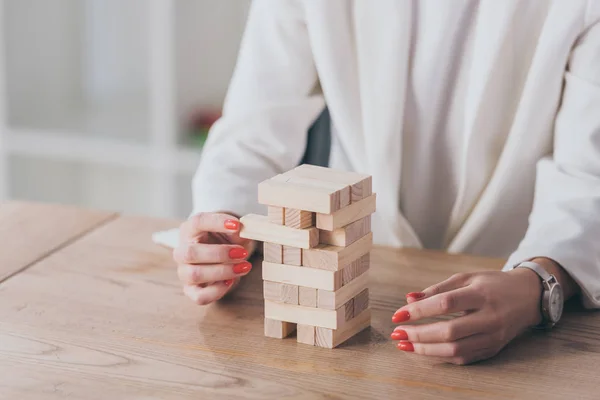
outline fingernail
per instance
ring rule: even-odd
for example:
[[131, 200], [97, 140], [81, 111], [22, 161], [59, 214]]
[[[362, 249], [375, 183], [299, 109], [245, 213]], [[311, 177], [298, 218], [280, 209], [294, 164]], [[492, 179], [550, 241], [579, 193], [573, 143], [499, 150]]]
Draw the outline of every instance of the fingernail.
[[408, 352], [414, 352], [414, 347], [412, 343], [411, 342], [403, 341], [404, 342], [400, 342], [397, 344], [397, 348], [400, 350]]
[[224, 284], [228, 287], [232, 285], [234, 281], [233, 279], [228, 279], [230, 280], [226, 280], [225, 279]]
[[240, 225], [239, 221], [229, 219], [231, 220], [227, 220], [224, 222], [224, 226], [226, 229], [235, 231], [239, 230]]
[[400, 330], [395, 330], [395, 331], [391, 333], [391, 339], [394, 340], [408, 340], [408, 336], [406, 332], [403, 330], [398, 329]]
[[426, 294], [422, 292], [411, 292], [407, 294], [406, 293], [406, 297], [410, 297], [416, 299], [420, 299], [426, 296]]
[[397, 323], [408, 321], [410, 318], [410, 313], [407, 311], [399, 311], [395, 313], [392, 318], [392, 322]]
[[244, 274], [248, 272], [252, 269], [252, 264], [249, 262], [244, 262], [236, 264], [233, 267], [233, 272], [237, 274]]
[[244, 248], [238, 247], [239, 248], [234, 248], [229, 251], [229, 257], [232, 259], [242, 259], [248, 256], [248, 252]]

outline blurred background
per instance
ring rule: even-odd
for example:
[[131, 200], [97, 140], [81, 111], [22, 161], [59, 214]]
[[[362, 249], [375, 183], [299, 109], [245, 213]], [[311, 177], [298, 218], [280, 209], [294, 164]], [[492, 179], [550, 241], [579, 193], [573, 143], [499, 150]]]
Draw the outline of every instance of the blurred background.
[[234, 66], [250, 0], [0, 0], [0, 200], [19, 199], [62, 203], [160, 217], [186, 217], [191, 210], [191, 179], [196, 168], [207, 129], [218, 116]]

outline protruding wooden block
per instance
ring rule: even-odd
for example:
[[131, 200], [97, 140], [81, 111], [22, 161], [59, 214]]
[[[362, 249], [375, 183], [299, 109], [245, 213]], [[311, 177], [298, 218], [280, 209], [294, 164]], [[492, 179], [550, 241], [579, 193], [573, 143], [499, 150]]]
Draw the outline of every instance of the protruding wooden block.
[[362, 274], [338, 290], [336, 291], [318, 290], [317, 297], [317, 307], [323, 309], [336, 310], [363, 291], [368, 288], [369, 282], [369, 276], [368, 271]]
[[342, 287], [342, 271], [329, 271], [327, 270], [282, 264], [263, 262], [262, 269], [262, 276], [265, 281], [277, 282], [317, 289], [331, 290], [333, 291]]
[[353, 303], [354, 315], [357, 315], [368, 308], [369, 308], [369, 292], [368, 288], [361, 292], [356, 296], [355, 297]]
[[317, 289], [312, 288], [308, 287], [299, 287], [299, 305], [309, 307], [317, 307]]
[[299, 286], [287, 284], [265, 280], [263, 282], [263, 298], [277, 302], [289, 304], [298, 305], [299, 303]]
[[315, 345], [315, 327], [309, 325], [297, 324], [297, 342], [310, 345]]
[[349, 200], [348, 204], [361, 200], [365, 197], [371, 195], [372, 191], [372, 179], [370, 175], [353, 172], [345, 171], [311, 165], [304, 164], [286, 173], [285, 175], [297, 177], [308, 178], [332, 182], [345, 184], [351, 187]]
[[322, 230], [319, 231], [320, 237], [319, 243], [344, 247], [353, 243], [371, 231], [371, 216], [369, 215], [359, 220], [351, 223], [341, 228], [336, 229], [332, 231]]
[[267, 242], [263, 242], [263, 249], [264, 261], [276, 263], [283, 263], [283, 248], [284, 246], [277, 244]]
[[285, 221], [284, 214], [285, 216], [284, 209], [285, 208], [274, 206], [268, 206], [268, 221], [274, 224], [280, 225], [284, 225]]
[[273, 319], [265, 318], [264, 325], [264, 332], [265, 336], [275, 338], [281, 339], [286, 337], [293, 332], [296, 328], [296, 324]]
[[282, 262], [283, 264], [301, 266], [302, 264], [302, 249], [295, 247], [283, 246], [283, 255]]
[[280, 320], [301, 324], [334, 329], [344, 326], [345, 320], [345, 308], [341, 307], [336, 310], [329, 310], [312, 307], [308, 307], [279, 303], [264, 299], [265, 309], [265, 318]]
[[312, 212], [289, 208], [285, 208], [284, 216], [285, 225], [293, 228], [300, 229], [310, 227], [315, 225], [315, 213]]
[[320, 229], [330, 231], [340, 228], [372, 214], [376, 211], [376, 194], [373, 194], [365, 198], [333, 213], [318, 213], [316, 216], [316, 226]]
[[268, 222], [268, 217], [254, 214], [248, 214], [240, 219], [242, 226], [240, 233], [240, 237], [250, 239], [306, 249], [316, 246], [318, 243], [318, 230], [314, 227], [302, 229], [296, 229], [285, 226], [275, 224]]
[[345, 322], [344, 326], [336, 330], [328, 328], [318, 327], [315, 328], [315, 345], [320, 347], [331, 348], [336, 347], [371, 325], [371, 313], [369, 309], [367, 309], [349, 321]]
[[328, 270], [338, 270], [351, 263], [370, 251], [372, 247], [373, 236], [371, 232], [347, 247], [334, 246], [321, 244], [314, 248], [303, 250], [302, 259], [303, 266]]
[[268, 180], [261, 182], [258, 187], [258, 200], [260, 204], [264, 204], [307, 211], [329, 214], [345, 206], [345, 202], [349, 204], [350, 196], [350, 188], [348, 185], [333, 183], [315, 179], [309, 179], [289, 177], [284, 175], [279, 175]]

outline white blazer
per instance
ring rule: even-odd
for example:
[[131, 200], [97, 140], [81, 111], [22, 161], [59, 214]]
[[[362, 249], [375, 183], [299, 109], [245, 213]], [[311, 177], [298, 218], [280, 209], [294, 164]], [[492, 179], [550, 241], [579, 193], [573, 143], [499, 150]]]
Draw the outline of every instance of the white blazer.
[[[481, 1], [480, 2], [465, 113], [466, 136], [464, 170], [448, 233], [448, 251], [507, 257], [506, 269], [518, 261], [542, 255], [561, 263], [583, 289], [585, 305], [600, 308], [600, 0]], [[336, 131], [329, 166], [373, 174], [373, 190], [378, 193], [378, 210], [372, 223], [376, 242], [383, 245], [421, 247], [419, 239], [399, 210], [398, 187], [401, 175], [402, 115], [409, 51], [412, 0], [254, 0], [222, 117], [212, 128], [193, 184], [194, 212], [226, 210], [241, 214], [265, 211], [257, 202], [257, 183], [297, 165], [304, 152], [308, 128], [327, 103]], [[500, 147], [493, 139], [500, 129], [509, 135]], [[512, 119], [508, 120], [498, 110], [510, 107]]]

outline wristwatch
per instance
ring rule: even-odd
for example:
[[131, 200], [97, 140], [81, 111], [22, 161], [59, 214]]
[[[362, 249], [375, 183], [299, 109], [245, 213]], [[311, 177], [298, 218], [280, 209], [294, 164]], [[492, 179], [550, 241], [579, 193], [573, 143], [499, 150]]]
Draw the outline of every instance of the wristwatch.
[[548, 329], [553, 327], [559, 320], [563, 311], [563, 301], [564, 303], [563, 291], [561, 286], [554, 275], [550, 274], [540, 265], [534, 262], [522, 262], [516, 265], [515, 268], [527, 268], [535, 272], [540, 278], [542, 286], [541, 309], [543, 320], [536, 328], [541, 329]]

